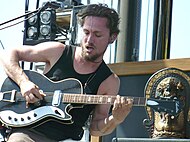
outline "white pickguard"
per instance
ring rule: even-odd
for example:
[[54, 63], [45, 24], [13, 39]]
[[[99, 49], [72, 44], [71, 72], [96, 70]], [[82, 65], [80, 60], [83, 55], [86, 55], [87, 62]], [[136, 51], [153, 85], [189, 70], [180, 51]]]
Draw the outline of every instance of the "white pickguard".
[[[37, 108], [26, 113], [20, 114], [14, 112], [10, 110], [1, 111], [0, 113], [0, 117], [2, 122], [9, 126], [17, 127], [21, 127], [31, 125], [31, 124], [36, 122], [42, 119], [43, 118], [50, 116], [52, 116], [56, 118], [63, 119], [65, 118], [65, 113], [60, 109], [56, 107], [52, 106], [43, 106], [38, 108]], [[57, 112], [59, 113], [56, 113]]]

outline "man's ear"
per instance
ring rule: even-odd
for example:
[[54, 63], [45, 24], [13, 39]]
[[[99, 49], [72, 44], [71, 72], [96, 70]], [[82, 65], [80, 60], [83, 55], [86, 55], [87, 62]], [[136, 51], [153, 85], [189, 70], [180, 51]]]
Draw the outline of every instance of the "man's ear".
[[109, 43], [113, 43], [116, 39], [117, 38], [117, 34], [112, 34], [110, 38], [110, 39]]

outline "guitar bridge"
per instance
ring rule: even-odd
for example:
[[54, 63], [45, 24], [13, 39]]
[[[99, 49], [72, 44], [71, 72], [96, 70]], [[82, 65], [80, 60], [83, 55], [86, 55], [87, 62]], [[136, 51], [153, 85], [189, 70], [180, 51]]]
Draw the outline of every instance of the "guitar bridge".
[[17, 91], [15, 90], [11, 90], [13, 91], [9, 91], [1, 93], [0, 94], [0, 101], [11, 102], [15, 102], [15, 98], [16, 94]]
[[52, 106], [56, 106], [56, 107], [60, 105], [61, 100], [62, 96], [61, 94], [62, 94], [60, 90], [55, 90], [54, 93], [52, 102]]

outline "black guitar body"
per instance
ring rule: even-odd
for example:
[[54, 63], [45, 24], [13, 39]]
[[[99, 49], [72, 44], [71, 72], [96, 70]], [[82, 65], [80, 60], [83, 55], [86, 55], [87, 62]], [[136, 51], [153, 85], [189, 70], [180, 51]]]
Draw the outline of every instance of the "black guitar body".
[[[26, 102], [20, 93], [12, 93], [17, 95], [11, 95], [12, 90], [17, 90], [17, 92], [20, 92], [19, 88], [9, 77], [5, 80], [2, 86], [0, 94], [0, 120], [5, 126], [15, 128], [21, 127], [25, 127], [37, 132], [44, 134], [49, 137], [55, 140], [63, 140], [68, 138], [72, 138], [76, 140], [80, 140], [83, 134], [83, 127], [90, 114], [94, 108], [96, 104], [113, 104], [116, 98], [116, 97], [108, 95], [101, 95], [83, 94], [83, 88], [81, 83], [77, 79], [71, 78], [67, 79], [57, 82], [53, 82], [43, 75], [38, 73], [34, 71], [25, 71], [31, 81], [33, 81], [46, 95], [42, 101], [38, 104], [30, 104], [28, 109], [26, 106]], [[156, 98], [152, 97], [149, 98], [131, 97], [134, 101], [134, 106], [145, 106], [151, 107], [154, 111], [167, 113], [172, 116], [176, 116], [183, 110], [184, 104], [182, 101], [176, 98]], [[73, 104], [70, 104], [64, 102], [69, 102]]]
[[[20, 94], [16, 96], [16, 102], [2, 101], [0, 104], [0, 112], [7, 111], [5, 114], [0, 114], [0, 117], [4, 117], [6, 115], [7, 118], [10, 123], [4, 122], [1, 118], [1, 122], [7, 126], [12, 128], [21, 127], [26, 127], [33, 130], [43, 134], [55, 140], [60, 140], [67, 139], [71, 132], [73, 137], [79, 137], [81, 134], [82, 128], [76, 130], [76, 125], [73, 121], [72, 116], [73, 111], [79, 111], [84, 106], [81, 104], [66, 104], [61, 102], [59, 106], [52, 106], [52, 101], [48, 101], [44, 100], [42, 101], [40, 106], [30, 105], [29, 108], [26, 108], [26, 101], [18, 101], [24, 98]], [[78, 80], [74, 79], [70, 79], [57, 82], [53, 82], [41, 74], [34, 71], [25, 71], [31, 81], [38, 85], [40, 89], [41, 89], [45, 92], [50, 92], [54, 93], [55, 90], [61, 90], [62, 93], [73, 93], [81, 94], [83, 91], [81, 84]], [[16, 89], [19, 93], [20, 91], [19, 87], [9, 78], [6, 78], [2, 86], [1, 91], [2, 92], [10, 91]], [[11, 93], [5, 93], [3, 98], [10, 99]], [[38, 112], [44, 113], [44, 116], [39, 116]], [[7, 110], [11, 110], [11, 112], [17, 113], [12, 115]], [[42, 109], [37, 111], [38, 108], [44, 108]], [[46, 112], [50, 109], [50, 113]], [[73, 133], [73, 129], [75, 129], [75, 133]], [[72, 109], [76, 107], [78, 109]]]

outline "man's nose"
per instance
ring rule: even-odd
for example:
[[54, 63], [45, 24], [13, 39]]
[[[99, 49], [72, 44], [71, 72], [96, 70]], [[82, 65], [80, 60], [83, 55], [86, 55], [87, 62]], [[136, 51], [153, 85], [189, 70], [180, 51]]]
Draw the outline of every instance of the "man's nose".
[[89, 34], [87, 38], [87, 42], [89, 43], [93, 43], [94, 41], [94, 36], [91, 34]]

